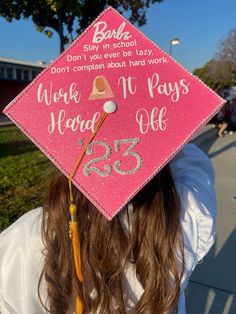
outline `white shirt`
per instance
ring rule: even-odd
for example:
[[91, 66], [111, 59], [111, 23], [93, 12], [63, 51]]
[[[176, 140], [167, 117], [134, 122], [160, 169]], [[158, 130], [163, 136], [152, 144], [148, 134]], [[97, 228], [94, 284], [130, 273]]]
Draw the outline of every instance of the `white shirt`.
[[[170, 163], [171, 168], [177, 191], [180, 197], [181, 203], [181, 217], [180, 222], [184, 239], [185, 269], [179, 300], [178, 314], [185, 314], [185, 295], [184, 291], [187, 286], [189, 278], [196, 265], [207, 253], [214, 242], [215, 236], [215, 227], [216, 209], [214, 187], [214, 172], [210, 161], [206, 155], [202, 152], [193, 144], [187, 144]], [[27, 213], [0, 234], [0, 313], [5, 314], [40, 314], [45, 313], [38, 298], [38, 282], [42, 267], [42, 250], [43, 246], [40, 233], [42, 207]], [[124, 290], [126, 295], [127, 313], [132, 313], [127, 308], [132, 308], [143, 293], [143, 288], [136, 278], [136, 274], [134, 266], [130, 265], [125, 274], [124, 281]], [[44, 301], [46, 298], [46, 289], [45, 282], [42, 283], [41, 291]], [[73, 303], [67, 313], [70, 314], [74, 312]], [[122, 220], [124, 219], [121, 212], [120, 216]]]

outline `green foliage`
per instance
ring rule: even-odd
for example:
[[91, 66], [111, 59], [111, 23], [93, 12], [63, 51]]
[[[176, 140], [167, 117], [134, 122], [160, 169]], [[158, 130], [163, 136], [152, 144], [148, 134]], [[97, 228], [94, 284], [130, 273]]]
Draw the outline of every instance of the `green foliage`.
[[[10, 22], [14, 19], [27, 18], [25, 19], [31, 18], [35, 24], [37, 31], [42, 32], [50, 38], [52, 35], [52, 30], [59, 34], [60, 42], [60, 51], [62, 52], [66, 43], [68, 43], [71, 37], [72, 32], [76, 29], [78, 34], [82, 32], [106, 7], [110, 5], [117, 9], [121, 14], [125, 11], [129, 12], [129, 19], [132, 23], [136, 23], [140, 26], [146, 24], [146, 10], [152, 4], [164, 1], [162, 0], [141, 0], [129, 1], [125, 0], [121, 1], [115, 0], [101, 0], [97, 1], [89, 0], [36, 0], [5, 0], [0, 2], [0, 15], [8, 21]], [[67, 35], [64, 34], [66, 30]]]
[[192, 73], [201, 79], [204, 83], [210, 87], [215, 90], [218, 90], [227, 86], [230, 86], [227, 84], [229, 84], [228, 80], [225, 80], [223, 75], [224, 71], [224, 67], [221, 63], [221, 66], [217, 61], [213, 60], [211, 60], [211, 61], [204, 65], [204, 67], [196, 69]]
[[206, 84], [210, 87], [215, 90], [219, 90], [223, 88], [235, 85], [236, 81], [236, 71], [233, 70], [235, 65], [228, 61], [214, 60], [210, 60], [204, 67], [195, 69], [192, 73], [197, 76]]
[[45, 187], [47, 186], [47, 181], [54, 168], [48, 159], [14, 126], [0, 127], [0, 230], [2, 230], [15, 221], [20, 216], [26, 212], [38, 206], [42, 205], [42, 201]]
[[228, 34], [226, 38], [219, 43], [219, 48], [216, 53], [215, 58], [207, 63], [204, 67], [200, 68], [194, 70], [193, 74], [197, 76], [210, 87], [216, 90], [219, 90], [223, 88], [232, 86], [236, 84], [236, 28], [233, 28]]
[[193, 74], [203, 81], [204, 83], [213, 89], [216, 89], [216, 85], [214, 79], [215, 78], [210, 77], [210, 74], [209, 76], [207, 65], [203, 66], [205, 67], [195, 69], [193, 72]]

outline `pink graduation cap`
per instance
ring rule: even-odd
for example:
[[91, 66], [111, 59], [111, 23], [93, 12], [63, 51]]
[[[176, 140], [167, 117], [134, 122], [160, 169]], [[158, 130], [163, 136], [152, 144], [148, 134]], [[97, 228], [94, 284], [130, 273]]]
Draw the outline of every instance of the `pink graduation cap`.
[[44, 153], [68, 178], [84, 150], [83, 157], [73, 176], [73, 183], [102, 213], [110, 221], [134, 196], [169, 161], [194, 134], [203, 125], [220, 109], [224, 102], [221, 98], [159, 48], [110, 6], [99, 16], [75, 42], [50, 65], [17, 97], [7, 106], [4, 112]]

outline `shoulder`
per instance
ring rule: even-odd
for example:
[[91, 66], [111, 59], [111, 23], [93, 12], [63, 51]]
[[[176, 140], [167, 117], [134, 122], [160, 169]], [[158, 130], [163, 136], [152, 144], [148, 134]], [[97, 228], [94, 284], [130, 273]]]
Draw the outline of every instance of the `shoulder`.
[[[200, 179], [208, 177], [214, 183], [214, 172], [213, 167], [211, 161], [206, 154], [195, 145], [193, 144], [188, 144], [183, 147], [183, 149], [171, 160], [170, 165], [174, 179], [177, 183], [181, 181], [188, 184], [188, 180], [193, 181]], [[194, 174], [194, 176], [191, 175]]]
[[[40, 309], [40, 304], [31, 300], [36, 300], [38, 285], [38, 281], [42, 268], [42, 251], [43, 247], [41, 237], [41, 222], [42, 208], [37, 208], [25, 214], [0, 234], [0, 287], [0, 297], [1, 301], [0, 312], [4, 310], [4, 313], [33, 313], [31, 308]], [[38, 311], [37, 313], [42, 313], [42, 311]], [[25, 310], [30, 308], [31, 310]]]
[[22, 216], [15, 222], [6, 229], [0, 234], [0, 256], [2, 257], [0, 261], [0, 271], [6, 267], [8, 267], [9, 260], [16, 262], [15, 265], [16, 269], [21, 266], [17, 262], [17, 258], [19, 258], [19, 260], [24, 259], [24, 261], [29, 261], [33, 260], [42, 249], [41, 230], [41, 224], [42, 208], [38, 208], [28, 212]]
[[[176, 155], [170, 163], [170, 167], [177, 190], [180, 194], [181, 200], [186, 200], [188, 205], [190, 205], [197, 210], [199, 204], [195, 204], [195, 200], [200, 200], [207, 204], [211, 207], [215, 207], [215, 201], [214, 178], [215, 180], [214, 170], [211, 161], [205, 153], [198, 148], [193, 144], [188, 144]], [[193, 198], [190, 196], [194, 196]]]
[[214, 219], [216, 218], [216, 203], [214, 183], [215, 176], [213, 167], [210, 158], [193, 144], [187, 144], [171, 162], [170, 165], [176, 188], [179, 194], [182, 206], [184, 210], [183, 214], [190, 212], [198, 218], [203, 214], [207, 214]]
[[5, 262], [6, 266], [8, 258], [11, 258], [11, 255], [14, 251], [14, 257], [21, 252], [25, 252], [24, 257], [25, 259], [31, 256], [30, 252], [35, 252], [41, 249], [41, 224], [42, 208], [38, 208], [28, 212], [22, 216], [15, 222], [6, 229], [0, 234], [0, 254], [2, 258], [0, 262], [0, 266], [1, 268]]
[[181, 204], [181, 225], [184, 239], [185, 259], [187, 271], [191, 272], [199, 261], [207, 254], [213, 244], [215, 239], [216, 217], [216, 203], [214, 185], [214, 170], [210, 160], [202, 151], [192, 144], [187, 144], [177, 155], [171, 162], [170, 165], [177, 191], [179, 195]]
[[[43, 208], [39, 207], [26, 213], [17, 220], [11, 225], [3, 231], [1, 232], [0, 237], [0, 243], [6, 238], [19, 234], [19, 235], [23, 236], [25, 235], [34, 237], [39, 235], [41, 223], [42, 209]], [[18, 240], [17, 237], [16, 240]]]

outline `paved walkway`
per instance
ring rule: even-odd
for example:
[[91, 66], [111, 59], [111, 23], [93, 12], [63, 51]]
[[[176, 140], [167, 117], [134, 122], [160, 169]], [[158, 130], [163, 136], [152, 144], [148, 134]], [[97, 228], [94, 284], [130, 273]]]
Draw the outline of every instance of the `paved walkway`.
[[236, 133], [228, 135], [223, 138], [217, 138], [215, 129], [208, 125], [202, 129], [201, 134], [195, 138], [196, 144], [206, 152], [211, 159], [214, 165], [216, 174], [216, 191], [218, 208], [217, 231], [217, 238], [215, 244], [201, 265], [198, 266], [191, 277], [187, 293], [187, 314], [236, 314]]

